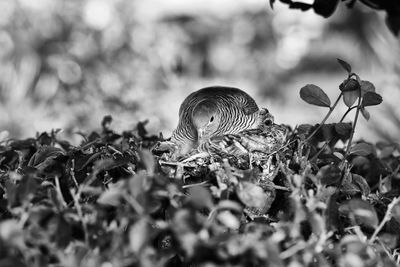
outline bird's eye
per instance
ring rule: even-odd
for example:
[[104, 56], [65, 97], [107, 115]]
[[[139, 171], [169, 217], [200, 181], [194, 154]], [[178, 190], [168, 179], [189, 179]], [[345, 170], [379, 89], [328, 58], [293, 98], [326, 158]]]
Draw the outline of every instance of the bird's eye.
[[264, 121], [264, 124], [267, 126], [269, 126], [273, 124], [273, 121], [270, 119], [266, 119], [268, 120]]
[[213, 122], [214, 118], [214, 116], [211, 116], [210, 121], [211, 122]]

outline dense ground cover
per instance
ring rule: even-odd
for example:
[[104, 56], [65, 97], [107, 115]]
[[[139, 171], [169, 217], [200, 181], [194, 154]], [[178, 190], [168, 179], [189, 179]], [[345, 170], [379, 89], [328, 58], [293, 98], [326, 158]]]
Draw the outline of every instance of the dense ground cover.
[[[222, 158], [217, 156], [197, 159], [187, 162], [170, 161], [167, 154], [154, 156], [150, 151], [163, 137], [148, 134], [145, 127], [147, 122], [139, 122], [136, 128], [119, 133], [112, 129], [112, 117], [103, 118], [101, 130], [87, 135], [82, 134], [83, 141], [79, 147], [58, 138], [56, 130], [23, 140], [7, 139], [0, 142], [0, 266], [234, 266], [395, 266], [398, 261], [400, 218], [399, 145], [392, 143], [373, 144], [352, 139], [356, 125], [361, 116], [369, 118], [368, 107], [380, 104], [382, 100], [371, 83], [360, 79], [346, 62], [338, 61], [349, 74], [339, 87], [339, 97], [333, 104], [320, 87], [306, 84], [300, 91], [301, 98], [310, 104], [328, 108], [327, 116], [318, 125], [301, 125], [291, 130], [284, 145], [265, 157], [251, 162], [252, 156], [240, 162], [234, 156]], [[339, 122], [330, 124], [324, 123], [342, 99], [348, 110]], [[353, 110], [355, 115], [351, 123], [344, 121]]]

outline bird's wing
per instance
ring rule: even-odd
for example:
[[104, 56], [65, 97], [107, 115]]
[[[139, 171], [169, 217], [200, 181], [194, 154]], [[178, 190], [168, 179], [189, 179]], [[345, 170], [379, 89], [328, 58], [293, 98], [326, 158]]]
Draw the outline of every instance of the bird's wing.
[[249, 95], [245, 92], [237, 88], [232, 87], [218, 86], [214, 86], [210, 87], [207, 87], [194, 92], [187, 97], [181, 107], [180, 114], [185, 112], [184, 107], [192, 106], [200, 100], [207, 99], [222, 103], [228, 100], [233, 102], [231, 103], [235, 105], [240, 105], [245, 114], [248, 115], [252, 114], [258, 111], [259, 109], [254, 99]]
[[[252, 114], [258, 111], [259, 109], [255, 102], [253, 101], [247, 101], [243, 107], [244, 112], [247, 116], [248, 115]], [[253, 102], [255, 103], [252, 103]]]

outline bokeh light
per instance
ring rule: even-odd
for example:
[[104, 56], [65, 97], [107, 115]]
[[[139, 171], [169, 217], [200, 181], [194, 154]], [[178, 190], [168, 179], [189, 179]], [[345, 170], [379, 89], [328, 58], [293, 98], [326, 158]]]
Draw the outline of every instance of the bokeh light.
[[[6, 131], [12, 137], [29, 137], [40, 131], [62, 128], [67, 138], [79, 140], [78, 131], [87, 132], [99, 127], [102, 116], [109, 114], [113, 116], [115, 129], [130, 129], [140, 120], [149, 119], [148, 130], [155, 135], [162, 131], [167, 137], [177, 124], [179, 105], [188, 93], [203, 87], [213, 85], [226, 85], [240, 87], [256, 98], [259, 105], [267, 107], [275, 116], [277, 122], [293, 125], [319, 122], [327, 110], [309, 106], [300, 100], [298, 92], [304, 84], [313, 83], [319, 85], [333, 98], [337, 95], [339, 85], [346, 75], [336, 62], [337, 57], [348, 61], [362, 78], [373, 82], [384, 99], [382, 107], [372, 109], [371, 122], [361, 122], [358, 137], [379, 138], [379, 129], [388, 129], [391, 138], [398, 138], [399, 126], [388, 117], [400, 114], [397, 102], [399, 98], [400, 50], [399, 41], [389, 31], [384, 23], [383, 14], [358, 5], [351, 11], [343, 6], [328, 20], [309, 12], [294, 11], [276, 3], [273, 11], [265, 0], [230, 1], [178, 0], [88, 0], [76, 1], [54, 0], [2, 0], [0, 4], [1, 14], [0, 21], [0, 132]], [[339, 110], [333, 119], [340, 117], [344, 109]]]

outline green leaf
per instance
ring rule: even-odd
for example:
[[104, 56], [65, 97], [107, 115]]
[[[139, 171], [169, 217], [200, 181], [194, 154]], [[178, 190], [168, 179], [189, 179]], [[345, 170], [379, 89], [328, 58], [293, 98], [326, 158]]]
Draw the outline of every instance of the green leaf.
[[343, 100], [346, 106], [348, 107], [352, 107], [356, 100], [358, 99], [359, 95], [359, 91], [347, 91], [343, 92]]
[[313, 6], [315, 13], [324, 17], [324, 18], [328, 18], [329, 17], [333, 14], [337, 7], [339, 0], [315, 0]]
[[341, 85], [340, 83], [339, 89], [343, 92], [353, 91], [357, 91], [361, 89], [360, 83], [355, 79], [346, 79]]
[[342, 136], [350, 136], [352, 129], [352, 124], [350, 123], [336, 123], [334, 127], [335, 127], [335, 131]]
[[58, 157], [65, 154], [66, 153], [59, 148], [45, 145], [46, 146], [41, 146], [30, 159], [28, 163], [28, 166], [38, 168], [40, 164], [43, 164], [47, 159], [47, 163], [51, 161], [53, 161]]
[[106, 130], [110, 128], [111, 122], [112, 124], [113, 119], [111, 115], [108, 115], [104, 116], [102, 121], [101, 124], [103, 128], [104, 129]]
[[217, 219], [221, 224], [230, 229], [237, 230], [238, 230], [240, 226], [240, 222], [236, 216], [234, 215], [229, 211], [225, 210], [218, 213], [217, 218]]
[[8, 204], [11, 208], [21, 204], [18, 198], [18, 194], [17, 185], [14, 183], [9, 179], [8, 179], [6, 180], [5, 181], [5, 190], [7, 194], [7, 200]]
[[394, 206], [392, 210], [392, 215], [397, 222], [400, 223], [400, 204], [398, 204]]
[[[3, 218], [0, 222], [0, 240], [2, 240], [2, 257], [4, 257], [5, 252], [6, 254], [7, 249], [6, 245], [13, 247], [18, 248], [21, 250], [27, 249], [25, 242], [26, 235], [23, 230], [21, 224], [18, 220], [14, 219], [10, 219], [4, 220]], [[0, 266], [6, 266], [4, 267], [13, 266], [27, 266], [25, 265], [17, 264], [15, 265], [11, 264], [9, 265], [5, 264], [0, 264]], [[1, 263], [1, 259], [0, 262]]]
[[101, 194], [97, 200], [98, 203], [104, 205], [112, 206], [116, 207], [120, 205], [121, 204], [122, 194], [122, 189], [119, 183], [111, 186], [110, 189], [106, 190]]
[[53, 138], [46, 132], [41, 133], [40, 135], [37, 139], [38, 143], [43, 146], [50, 146], [52, 144], [53, 140]]
[[186, 254], [189, 257], [193, 256], [198, 250], [199, 246], [198, 246], [201, 241], [199, 236], [197, 232], [198, 232], [200, 228], [198, 224], [201, 217], [198, 216], [191, 210], [181, 208], [176, 211], [173, 215], [172, 221], [170, 225], [174, 234], [174, 235], [179, 243], [179, 245]]
[[361, 89], [364, 93], [367, 92], [375, 92], [375, 87], [372, 83], [368, 81], [362, 80], [360, 83]]
[[243, 206], [237, 202], [230, 200], [220, 200], [216, 208], [219, 209], [230, 210], [235, 212], [240, 213], [243, 211]]
[[339, 212], [338, 210], [339, 206], [337, 202], [338, 195], [339, 194], [335, 193], [328, 197], [327, 204], [327, 208], [325, 211], [325, 218], [326, 224], [328, 229], [332, 230], [336, 230], [340, 228], [341, 228], [341, 222], [339, 216]]
[[0, 169], [4, 169], [2, 170], [9, 169], [17, 169], [18, 167], [20, 155], [14, 150], [5, 150], [7, 151], [0, 152]]
[[150, 176], [154, 175], [155, 166], [156, 166], [155, 160], [153, 155], [152, 154], [149, 150], [140, 150], [139, 153], [141, 161], [144, 165], [147, 171]]
[[210, 191], [204, 187], [200, 186], [194, 186], [189, 189], [190, 200], [195, 207], [202, 208], [207, 208], [211, 209], [213, 206], [212, 197]]
[[339, 182], [341, 177], [341, 172], [340, 168], [336, 165], [327, 165], [320, 168], [317, 174], [317, 177], [320, 181], [322, 185], [333, 185]]
[[270, 6], [272, 10], [273, 8], [274, 4], [276, 0], [269, 0]]
[[140, 170], [130, 179], [129, 180], [129, 187], [131, 195], [135, 198], [137, 198], [141, 195], [147, 193], [151, 188], [154, 181], [154, 177], [148, 176], [147, 174], [144, 170]]
[[39, 184], [37, 179], [30, 175], [25, 175], [17, 186], [17, 190], [18, 198], [21, 203], [24, 202], [30, 202], [34, 197], [36, 192], [39, 188]]
[[345, 259], [347, 260], [343, 261], [346, 265], [343, 266], [363, 266], [363, 259], [360, 259], [362, 258], [357, 255], [359, 255], [361, 251], [366, 251], [368, 244], [359, 237], [361, 236], [357, 235], [348, 234], [343, 236], [343, 237], [340, 241], [340, 247], [345, 251], [347, 256], [350, 254], [352, 256]]
[[371, 190], [367, 182], [364, 177], [361, 176], [357, 174], [352, 173], [352, 180], [353, 184], [357, 185], [360, 189], [361, 193], [365, 196], [368, 196], [371, 192]]
[[382, 104], [382, 97], [378, 94], [374, 92], [366, 92], [363, 97], [361, 105], [364, 107], [368, 106], [379, 105], [381, 102]]
[[329, 98], [325, 92], [319, 87], [315, 85], [311, 84], [309, 84], [300, 89], [300, 97], [306, 102], [313, 105], [325, 107], [330, 107], [331, 102]]
[[345, 195], [349, 196], [353, 196], [360, 193], [360, 187], [355, 184], [351, 182], [353, 181], [344, 180], [341, 186], [341, 190], [339, 191]]
[[372, 153], [373, 152], [372, 147], [370, 144], [364, 143], [358, 143], [352, 147], [350, 151], [350, 155], [351, 154], [362, 156], [366, 156]]
[[299, 9], [303, 11], [306, 11], [313, 7], [311, 4], [304, 3], [300, 2], [291, 2], [289, 6], [290, 9]]
[[335, 137], [336, 133], [332, 124], [325, 124], [321, 126], [320, 131], [318, 131], [317, 136], [318, 138], [320, 135], [320, 133], [322, 133], [322, 137], [323, 139], [319, 141], [327, 141], [331, 140]]
[[337, 58], [338, 63], [350, 74], [352, 70], [350, 64], [345, 61], [341, 59]]
[[372, 205], [365, 201], [358, 199], [353, 199], [339, 207], [340, 212], [345, 214], [358, 225], [364, 225], [372, 227], [377, 227], [377, 226], [379, 222], [376, 211]]
[[149, 220], [145, 217], [140, 219], [130, 228], [129, 235], [130, 247], [133, 252], [137, 254], [141, 252], [141, 251], [145, 246], [147, 244], [150, 237], [150, 229], [148, 221]]
[[399, 151], [398, 149], [398, 145], [396, 143], [392, 143], [386, 144], [388, 143], [379, 142], [381, 143], [377, 143], [377, 148], [379, 148], [380, 152], [379, 158], [384, 158], [392, 156], [393, 154], [396, 150]]
[[237, 185], [236, 191], [237, 195], [239, 198], [247, 207], [262, 208], [266, 205], [269, 198], [262, 188], [252, 183], [248, 182], [242, 182], [238, 187]]
[[368, 121], [370, 118], [370, 114], [366, 109], [362, 107], [360, 110], [363, 117]]

